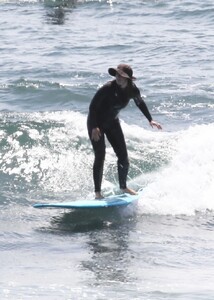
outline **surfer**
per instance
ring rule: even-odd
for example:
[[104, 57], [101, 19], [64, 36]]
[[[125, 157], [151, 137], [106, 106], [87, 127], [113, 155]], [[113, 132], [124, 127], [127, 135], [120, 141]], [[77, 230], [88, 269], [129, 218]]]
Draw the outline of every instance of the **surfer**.
[[91, 141], [95, 156], [93, 167], [93, 176], [95, 192], [95, 198], [99, 199], [103, 197], [101, 193], [101, 186], [105, 156], [105, 135], [111, 145], [118, 159], [118, 169], [119, 185], [122, 192], [133, 195], [137, 194], [133, 189], [128, 188], [126, 183], [129, 166], [129, 163], [127, 149], [124, 137], [118, 117], [120, 110], [126, 107], [130, 100], [132, 98], [137, 106], [148, 120], [151, 126], [155, 126], [159, 129], [162, 129], [161, 125], [153, 120], [145, 102], [141, 95], [139, 90], [133, 81], [136, 79], [133, 75], [133, 70], [128, 64], [119, 64], [117, 68], [109, 68], [108, 72], [110, 75], [115, 77], [115, 79], [107, 83], [98, 90], [90, 103], [87, 124], [89, 136]]

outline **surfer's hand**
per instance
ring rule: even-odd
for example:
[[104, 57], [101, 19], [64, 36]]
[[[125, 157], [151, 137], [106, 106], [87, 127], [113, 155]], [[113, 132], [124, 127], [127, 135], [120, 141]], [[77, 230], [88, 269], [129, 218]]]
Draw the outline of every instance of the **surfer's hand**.
[[93, 128], [92, 130], [91, 139], [97, 142], [98, 141], [99, 141], [101, 136], [101, 132], [99, 128], [97, 127], [98, 128]]
[[156, 127], [159, 129], [162, 129], [161, 125], [158, 123], [152, 120], [150, 123], [151, 127], [155, 126]]

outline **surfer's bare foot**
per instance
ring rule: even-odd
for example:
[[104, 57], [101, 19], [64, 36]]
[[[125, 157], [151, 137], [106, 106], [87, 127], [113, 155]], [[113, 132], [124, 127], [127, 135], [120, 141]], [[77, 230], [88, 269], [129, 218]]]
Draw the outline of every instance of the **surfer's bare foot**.
[[129, 188], [124, 188], [126, 189], [122, 189], [123, 194], [124, 193], [127, 193], [131, 195], [137, 195], [137, 192]]
[[95, 192], [95, 199], [103, 199], [104, 198], [102, 194], [99, 192]]

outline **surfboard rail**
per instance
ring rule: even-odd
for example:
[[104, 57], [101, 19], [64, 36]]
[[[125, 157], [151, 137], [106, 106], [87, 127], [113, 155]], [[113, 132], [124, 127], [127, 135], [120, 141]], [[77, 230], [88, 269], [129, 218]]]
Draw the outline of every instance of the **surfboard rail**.
[[102, 208], [115, 207], [126, 206], [132, 203], [137, 201], [139, 199], [139, 195], [120, 194], [122, 195], [115, 195], [104, 198], [99, 200], [100, 199], [86, 200], [80, 200], [65, 202], [61, 202], [41, 203], [36, 203], [32, 206], [35, 208], [49, 208], [76, 209], [87, 209]]

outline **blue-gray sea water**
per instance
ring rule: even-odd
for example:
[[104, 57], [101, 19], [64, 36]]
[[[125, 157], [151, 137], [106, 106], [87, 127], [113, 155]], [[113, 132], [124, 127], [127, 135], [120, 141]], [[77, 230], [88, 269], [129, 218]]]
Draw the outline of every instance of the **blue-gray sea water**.
[[[160, 300], [214, 300], [214, 153], [214, 5], [213, 0], [130, 0], [76, 0], [0, 0], [0, 242], [0, 299], [75, 299], [110, 300], [127, 299]], [[154, 119], [162, 124], [162, 132], [150, 127], [148, 122], [132, 101], [120, 116], [128, 147], [130, 162], [129, 187], [144, 190], [138, 204], [121, 209], [100, 210], [95, 212], [83, 211], [37, 210], [31, 206], [37, 202], [67, 201], [93, 198], [92, 164], [93, 155], [86, 128], [86, 121], [89, 103], [97, 89], [112, 78], [107, 73], [108, 67], [115, 67], [121, 62], [131, 64], [137, 83]], [[107, 195], [119, 193], [117, 175], [116, 158], [108, 144], [103, 181], [103, 193]]]

